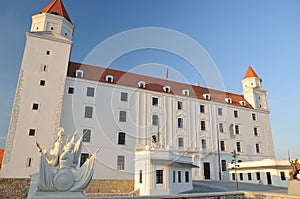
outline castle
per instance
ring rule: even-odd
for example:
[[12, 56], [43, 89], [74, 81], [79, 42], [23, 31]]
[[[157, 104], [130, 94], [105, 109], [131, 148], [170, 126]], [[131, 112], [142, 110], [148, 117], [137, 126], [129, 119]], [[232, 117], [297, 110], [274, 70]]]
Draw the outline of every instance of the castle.
[[232, 153], [234, 149], [239, 153], [238, 161], [248, 161], [274, 158], [274, 151], [266, 91], [262, 86], [262, 80], [250, 66], [242, 81], [243, 91], [242, 95], [205, 88], [198, 85], [191, 85], [115, 70], [73, 62], [69, 60], [71, 51], [74, 26], [61, 0], [55, 0], [32, 18], [31, 31], [26, 33], [26, 43], [13, 106], [1, 174], [5, 178], [27, 178], [38, 170], [39, 155], [36, 150], [35, 143], [38, 139], [41, 146], [46, 148], [51, 145], [59, 127], [63, 127], [67, 133], [71, 133], [77, 130], [80, 136], [84, 133], [84, 143], [81, 156], [81, 164], [94, 151], [99, 147], [101, 151], [97, 156], [94, 178], [99, 179], [106, 179], [133, 180], [135, 152], [150, 147], [191, 156], [194, 165], [200, 167], [193, 170], [192, 179], [220, 179], [229, 180], [228, 163], [232, 162]]

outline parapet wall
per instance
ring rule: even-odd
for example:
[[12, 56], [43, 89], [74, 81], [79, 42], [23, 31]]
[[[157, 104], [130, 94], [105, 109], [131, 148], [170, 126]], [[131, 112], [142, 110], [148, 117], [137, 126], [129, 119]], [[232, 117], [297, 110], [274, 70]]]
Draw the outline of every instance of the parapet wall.
[[[87, 189], [86, 192], [88, 196], [91, 195], [95, 195], [99, 194], [102, 195], [108, 194], [122, 195], [120, 194], [128, 195], [128, 193], [133, 192], [134, 186], [134, 180], [96, 180], [96, 179], [91, 181], [91, 183]], [[2, 178], [1, 180], [0, 178], [0, 198], [11, 199], [23, 199], [27, 198], [28, 193], [30, 185], [30, 179], [6, 179]]]

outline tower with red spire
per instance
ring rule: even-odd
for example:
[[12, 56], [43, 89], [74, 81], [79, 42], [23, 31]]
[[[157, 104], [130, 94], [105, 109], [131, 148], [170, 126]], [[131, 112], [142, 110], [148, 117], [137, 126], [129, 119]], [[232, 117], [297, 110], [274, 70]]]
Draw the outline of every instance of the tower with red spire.
[[[35, 147], [35, 143], [38, 139], [42, 147], [46, 147], [50, 146], [60, 124], [64, 92], [68, 66], [72, 43], [71, 39], [73, 34], [74, 27], [66, 10], [60, 0], [55, 0], [38, 13], [32, 17], [32, 22], [31, 31], [26, 33], [26, 43], [19, 75], [18, 83], [15, 96], [7, 138], [3, 163], [2, 172], [6, 177], [23, 178], [28, 178], [30, 174], [38, 171], [39, 156]], [[15, 165], [25, 165], [17, 170]]]
[[31, 32], [42, 31], [49, 31], [54, 32], [60, 35], [69, 39], [71, 39], [73, 34], [74, 26], [72, 23], [70, 18], [61, 0], [55, 0], [39, 12], [36, 15], [32, 16], [32, 21]]
[[262, 80], [256, 73], [250, 65], [242, 81], [243, 89], [243, 95], [246, 100], [251, 104], [253, 108], [260, 109], [268, 110], [268, 107], [266, 95], [266, 91], [262, 86]]

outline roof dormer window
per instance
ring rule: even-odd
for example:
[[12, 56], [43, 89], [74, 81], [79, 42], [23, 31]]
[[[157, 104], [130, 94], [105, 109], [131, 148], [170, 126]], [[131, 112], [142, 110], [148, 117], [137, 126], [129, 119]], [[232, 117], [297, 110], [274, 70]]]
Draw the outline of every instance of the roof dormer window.
[[206, 94], [208, 93], [204, 94], [203, 95], [204, 99], [206, 100], [210, 100], [211, 98], [210, 94]]
[[232, 99], [230, 98], [225, 98], [226, 103], [231, 104], [232, 104]]
[[75, 76], [78, 78], [82, 78], [84, 74], [84, 71], [82, 70], [77, 69], [75, 73]]
[[146, 83], [143, 81], [139, 81], [138, 83], [138, 87], [141, 88], [146, 88]]
[[163, 88], [164, 92], [168, 92], [167, 93], [171, 92], [171, 90], [170, 86], [164, 86]]
[[106, 82], [113, 83], [114, 79], [115, 78], [111, 75], [107, 75], [106, 78]]
[[189, 90], [187, 89], [183, 89], [185, 90], [182, 90], [183, 95], [188, 96], [189, 96]]
[[243, 100], [239, 102], [242, 106], [246, 106], [246, 101]]

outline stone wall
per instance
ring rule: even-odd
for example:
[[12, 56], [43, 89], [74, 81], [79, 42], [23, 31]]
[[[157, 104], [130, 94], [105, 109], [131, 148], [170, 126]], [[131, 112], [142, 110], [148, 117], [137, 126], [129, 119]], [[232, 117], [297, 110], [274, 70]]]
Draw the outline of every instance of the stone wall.
[[106, 180], [94, 179], [86, 190], [87, 194], [90, 193], [128, 193], [134, 191], [134, 180]]
[[[97, 195], [97, 193], [100, 193], [100, 195], [107, 194], [117, 194], [115, 195], [133, 192], [134, 188], [134, 180], [95, 180], [97, 179], [93, 180], [89, 186], [86, 191], [88, 196], [89, 195]], [[26, 199], [27, 197], [30, 185], [30, 179], [0, 179], [0, 198], [11, 199]]]
[[11, 199], [26, 199], [27, 197], [30, 185], [30, 179], [0, 179], [0, 198]]

